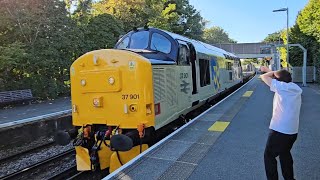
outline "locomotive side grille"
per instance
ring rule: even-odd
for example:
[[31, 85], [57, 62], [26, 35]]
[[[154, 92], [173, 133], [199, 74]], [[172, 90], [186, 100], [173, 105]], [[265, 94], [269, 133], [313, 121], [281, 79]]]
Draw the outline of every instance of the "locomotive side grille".
[[166, 88], [167, 90], [166, 94], [166, 98], [169, 105], [170, 106], [172, 107], [176, 105], [177, 101], [176, 84], [176, 73], [174, 68], [166, 68]]
[[159, 102], [165, 99], [166, 90], [165, 87], [165, 72], [164, 68], [153, 68], [153, 80], [154, 90], [155, 102]]

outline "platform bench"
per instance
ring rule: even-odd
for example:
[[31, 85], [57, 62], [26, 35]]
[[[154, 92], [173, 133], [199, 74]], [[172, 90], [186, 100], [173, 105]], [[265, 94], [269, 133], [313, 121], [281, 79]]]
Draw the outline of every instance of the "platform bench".
[[0, 105], [8, 105], [14, 103], [25, 102], [29, 101], [29, 102], [34, 99], [33, 95], [32, 94], [31, 89], [26, 89], [24, 90], [6, 91], [0, 92]]

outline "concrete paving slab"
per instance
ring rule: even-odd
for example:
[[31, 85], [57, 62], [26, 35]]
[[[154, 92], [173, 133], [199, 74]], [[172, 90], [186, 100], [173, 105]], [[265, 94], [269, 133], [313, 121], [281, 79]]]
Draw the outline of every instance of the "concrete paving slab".
[[44, 115], [52, 113], [64, 111], [72, 109], [71, 108], [70, 96], [65, 98], [61, 98], [54, 100], [46, 101], [41, 103], [14, 107], [5, 109], [0, 109], [0, 124], [8, 123], [11, 122], [25, 119]]

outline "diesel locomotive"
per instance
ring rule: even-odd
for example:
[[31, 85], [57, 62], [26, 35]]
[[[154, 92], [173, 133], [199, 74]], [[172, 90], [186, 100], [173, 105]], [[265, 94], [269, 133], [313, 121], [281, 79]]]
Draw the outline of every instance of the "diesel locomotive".
[[75, 145], [77, 168], [80, 171], [109, 168], [110, 173], [145, 150], [153, 143], [157, 130], [162, 127], [213, 99], [222, 92], [242, 82], [243, 78], [240, 59], [233, 54], [205, 43], [187, 38], [170, 32], [154, 28], [142, 28], [133, 30], [122, 37], [116, 44], [114, 49], [102, 49], [86, 53], [77, 59], [70, 68], [71, 84], [72, 114], [73, 125], [77, 128], [73, 144]]

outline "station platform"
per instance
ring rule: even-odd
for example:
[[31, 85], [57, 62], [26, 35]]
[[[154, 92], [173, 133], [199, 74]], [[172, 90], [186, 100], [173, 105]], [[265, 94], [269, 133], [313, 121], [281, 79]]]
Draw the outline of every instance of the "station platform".
[[45, 101], [41, 103], [27, 105], [19, 106], [11, 107], [13, 108], [0, 109], [0, 128], [28, 122], [34, 121], [47, 118], [50, 118], [67, 114], [71, 114], [71, 106], [70, 97], [66, 97], [64, 98], [60, 98], [55, 100]]
[[[272, 114], [273, 93], [269, 89], [256, 75], [252, 80], [219, 103], [209, 109], [205, 112], [147, 150], [117, 170], [103, 179], [195, 179], [257, 179], [261, 180], [266, 179], [264, 168], [264, 150], [269, 131], [269, 125]], [[300, 124], [298, 137], [292, 149], [292, 153], [294, 161], [295, 178], [301, 180], [306, 179], [310, 180], [320, 179], [320, 102], [320, 90], [309, 86], [303, 87], [302, 102], [300, 117]], [[278, 166], [279, 178], [282, 179], [281, 169], [278, 161]]]

